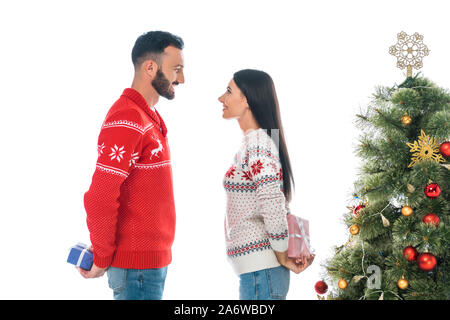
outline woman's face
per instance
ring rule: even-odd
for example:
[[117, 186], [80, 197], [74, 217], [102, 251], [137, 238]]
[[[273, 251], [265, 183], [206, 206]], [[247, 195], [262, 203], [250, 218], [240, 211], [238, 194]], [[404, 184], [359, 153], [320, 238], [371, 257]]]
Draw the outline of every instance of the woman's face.
[[234, 80], [231, 80], [228, 85], [226, 92], [221, 96], [217, 99], [222, 103], [223, 107], [223, 113], [222, 117], [225, 119], [237, 119], [244, 115], [244, 114], [248, 108], [248, 104], [245, 97], [235, 83]]

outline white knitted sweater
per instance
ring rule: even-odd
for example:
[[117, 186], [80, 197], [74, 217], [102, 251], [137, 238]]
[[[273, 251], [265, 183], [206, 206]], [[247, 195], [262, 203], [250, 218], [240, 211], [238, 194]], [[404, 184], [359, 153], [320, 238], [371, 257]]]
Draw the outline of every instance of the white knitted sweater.
[[282, 252], [288, 249], [288, 230], [286, 214], [289, 210], [288, 204], [282, 191], [282, 172], [279, 158], [278, 147], [264, 129], [260, 128], [246, 133], [243, 138], [242, 145], [235, 157], [232, 165], [225, 175], [223, 182], [227, 197], [227, 207], [224, 225], [227, 253], [228, 259], [238, 275], [259, 270], [280, 266], [273, 250]]

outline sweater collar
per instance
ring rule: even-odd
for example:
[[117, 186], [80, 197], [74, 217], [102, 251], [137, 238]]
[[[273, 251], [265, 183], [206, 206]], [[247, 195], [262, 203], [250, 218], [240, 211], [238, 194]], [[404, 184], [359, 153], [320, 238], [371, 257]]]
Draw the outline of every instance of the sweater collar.
[[257, 128], [259, 129], [248, 129], [245, 133], [244, 131], [244, 136], [249, 136], [257, 133], [258, 132], [262, 130], [262, 128]]
[[167, 133], [167, 129], [164, 122], [162, 118], [156, 109], [152, 110], [149, 106], [146, 101], [143, 97], [139, 92], [132, 88], [126, 88], [123, 92], [122, 96], [124, 96], [132, 100], [142, 109], [145, 111], [156, 124], [165, 137]]

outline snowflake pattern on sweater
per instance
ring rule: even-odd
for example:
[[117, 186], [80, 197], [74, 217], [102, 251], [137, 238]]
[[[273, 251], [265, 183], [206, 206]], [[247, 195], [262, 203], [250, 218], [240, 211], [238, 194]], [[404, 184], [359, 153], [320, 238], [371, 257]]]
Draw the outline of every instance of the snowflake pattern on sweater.
[[227, 197], [227, 209], [224, 224], [227, 255], [236, 273], [240, 274], [280, 266], [273, 251], [274, 250], [282, 252], [287, 250], [288, 240], [288, 231], [286, 215], [288, 207], [282, 188], [283, 184], [278, 149], [274, 142], [264, 129], [260, 128], [249, 132], [245, 134], [240, 148], [234, 159], [233, 163], [225, 175], [223, 184]]

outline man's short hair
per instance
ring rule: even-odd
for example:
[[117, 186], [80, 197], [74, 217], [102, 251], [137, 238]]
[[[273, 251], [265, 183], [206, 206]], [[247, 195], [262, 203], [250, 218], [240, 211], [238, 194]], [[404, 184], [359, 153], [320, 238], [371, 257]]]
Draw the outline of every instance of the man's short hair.
[[144, 61], [149, 59], [154, 60], [160, 67], [161, 61], [161, 55], [164, 51], [166, 47], [173, 46], [181, 50], [183, 49], [184, 45], [183, 40], [179, 37], [168, 32], [160, 31], [150, 31], [139, 36], [136, 41], [132, 50], [132, 61], [135, 67], [139, 65]]

